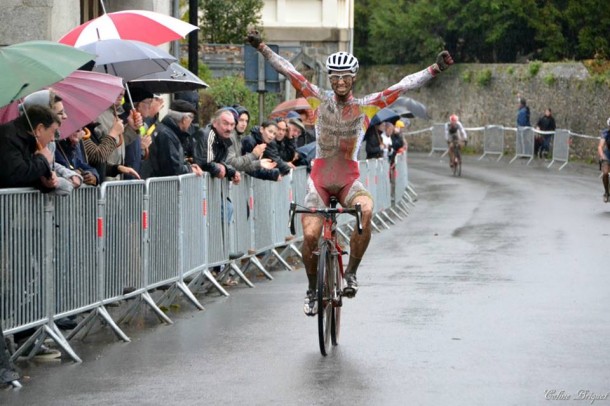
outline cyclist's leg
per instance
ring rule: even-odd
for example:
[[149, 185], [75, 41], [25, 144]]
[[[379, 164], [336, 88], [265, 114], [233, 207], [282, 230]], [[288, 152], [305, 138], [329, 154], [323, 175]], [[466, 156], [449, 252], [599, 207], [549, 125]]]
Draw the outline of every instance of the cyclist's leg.
[[454, 157], [453, 144], [452, 142], [448, 142], [448, 151], [449, 161], [450, 167], [453, 167]]
[[357, 293], [358, 287], [356, 273], [362, 259], [370, 241], [371, 235], [371, 227], [373, 204], [372, 197], [364, 187], [361, 182], [356, 181], [352, 186], [345, 200], [348, 202], [346, 207], [353, 207], [357, 204], [360, 204], [362, 212], [362, 234], [359, 234], [357, 229], [354, 230], [350, 238], [350, 253], [348, 263], [345, 272], [345, 277], [346, 287], [344, 290], [345, 297], [352, 297]]
[[604, 188], [604, 202], [608, 202], [610, 194], [609, 191], [609, 174], [610, 164], [608, 160], [607, 159], [602, 161], [602, 181]]
[[[317, 311], [316, 295], [317, 275], [317, 257], [313, 254], [317, 250], [319, 238], [322, 230], [323, 220], [320, 216], [304, 214], [301, 219], [303, 228], [304, 243], [301, 250], [306, 273], [308, 280], [308, 288], [306, 294], [304, 305], [304, 313], [309, 316], [314, 316]], [[324, 202], [312, 184], [308, 187], [308, 192], [305, 198], [305, 206], [310, 208], [317, 207], [325, 207]]]
[[302, 217], [302, 221], [304, 240], [302, 250], [303, 260], [309, 283], [307, 288], [311, 290], [316, 290], [317, 258], [314, 254], [318, 247], [318, 243], [322, 228], [323, 222], [322, 218], [317, 215], [304, 214]]

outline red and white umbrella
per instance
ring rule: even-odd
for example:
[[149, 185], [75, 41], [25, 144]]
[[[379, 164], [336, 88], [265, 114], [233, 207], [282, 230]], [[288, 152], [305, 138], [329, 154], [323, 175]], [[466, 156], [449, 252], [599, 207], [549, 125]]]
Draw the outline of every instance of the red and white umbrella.
[[76, 47], [88, 44], [103, 39], [124, 39], [141, 41], [156, 46], [171, 41], [183, 38], [189, 33], [199, 28], [174, 17], [155, 12], [140, 10], [126, 10], [105, 14], [78, 26], [60, 38], [58, 42]]

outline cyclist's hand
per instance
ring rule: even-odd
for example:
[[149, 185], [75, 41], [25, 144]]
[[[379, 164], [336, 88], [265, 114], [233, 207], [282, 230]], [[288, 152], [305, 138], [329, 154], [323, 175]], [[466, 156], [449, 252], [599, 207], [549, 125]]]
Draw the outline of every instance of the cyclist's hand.
[[454, 62], [451, 56], [448, 51], [444, 50], [437, 55], [436, 63], [438, 67], [438, 68], [441, 72], [447, 69], [451, 65], [454, 63]]
[[258, 49], [258, 48], [262, 42], [262, 39], [259, 32], [256, 30], [252, 30], [247, 33], [246, 41], [251, 44], [250, 45], [256, 49]]

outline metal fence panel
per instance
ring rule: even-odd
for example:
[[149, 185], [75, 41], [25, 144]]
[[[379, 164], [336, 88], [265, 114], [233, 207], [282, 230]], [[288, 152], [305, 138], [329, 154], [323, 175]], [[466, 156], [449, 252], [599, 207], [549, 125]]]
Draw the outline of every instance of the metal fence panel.
[[227, 262], [228, 258], [228, 235], [225, 223], [229, 223], [231, 214], [228, 209], [226, 202], [228, 195], [228, 182], [227, 180], [208, 177], [207, 188], [207, 205], [209, 212], [207, 220], [207, 231], [208, 265], [212, 266]]
[[431, 143], [432, 145], [430, 155], [431, 155], [435, 152], [443, 152], [443, 156], [448, 150], [448, 146], [445, 137], [445, 124], [435, 124], [432, 126]]
[[54, 216], [53, 239], [55, 286], [55, 313], [59, 314], [73, 310], [79, 309], [83, 310], [94, 305], [99, 299], [98, 294], [99, 288], [96, 226], [98, 189], [94, 187], [82, 186], [70, 195], [54, 198], [55, 208]]
[[45, 320], [46, 312], [45, 254], [47, 250], [44, 226], [44, 196], [36, 190], [14, 189], [0, 190], [0, 244], [1, 248], [0, 267], [0, 313], [3, 329], [8, 332], [21, 326], [39, 324]]
[[104, 265], [105, 278], [104, 289], [104, 300], [119, 298], [131, 290], [144, 288], [143, 268], [142, 264], [143, 232], [144, 181], [115, 181], [103, 183], [100, 190], [100, 197], [104, 210], [99, 211], [103, 213]]
[[557, 129], [554, 136], [553, 147], [553, 155], [552, 160], [548, 167], [551, 167], [554, 162], [564, 162], [559, 169], [561, 170], [567, 164], [569, 159], [570, 141], [570, 131], [565, 129]]
[[273, 247], [275, 242], [274, 239], [275, 224], [274, 219], [275, 212], [273, 203], [275, 199], [274, 195], [277, 185], [273, 182], [254, 178], [252, 179], [253, 191], [253, 221], [255, 237], [254, 245], [256, 250], [259, 251]]
[[405, 190], [406, 190], [408, 183], [407, 161], [406, 157], [406, 153], [402, 154], [397, 154], [395, 161], [395, 167], [393, 173], [394, 179], [394, 183], [392, 200], [392, 204], [395, 205], [397, 200], [401, 199]]
[[179, 176], [180, 182], [181, 200], [180, 204], [181, 210], [180, 227], [181, 231], [182, 273], [184, 277], [205, 267], [208, 262], [208, 235], [207, 220], [208, 216], [207, 199], [207, 185], [209, 174], [205, 172], [203, 177], [198, 177], [192, 174]]
[[276, 245], [284, 243], [290, 234], [290, 230], [285, 226], [288, 224], [291, 198], [292, 174], [283, 177], [282, 182], [276, 183], [275, 187], [274, 198], [272, 202], [272, 206], [274, 213], [273, 219], [274, 225], [273, 243]]
[[233, 205], [233, 219], [231, 222], [229, 235], [231, 239], [231, 252], [238, 252], [247, 253], [249, 249], [253, 248], [251, 244], [252, 239], [251, 220], [251, 192], [252, 178], [245, 174], [238, 185], [231, 184], [229, 190], [229, 195]]
[[[305, 197], [307, 190], [307, 181], [308, 179], [307, 168], [303, 166], [294, 169], [292, 176], [292, 200], [298, 204], [303, 205], [304, 203]], [[295, 226], [296, 236], [303, 236], [302, 224], [299, 218], [295, 218]], [[288, 220], [287, 219], [285, 226], [289, 232], [288, 224]]]
[[179, 179], [175, 177], [149, 178], [146, 183], [146, 193], [148, 201], [147, 213], [148, 245], [147, 253], [148, 257], [147, 266], [147, 286], [158, 284], [163, 281], [176, 280], [180, 273], [180, 255], [181, 251], [180, 236], [180, 200]]
[[484, 150], [483, 155], [479, 159], [483, 158], [484, 156], [489, 154], [494, 155], [500, 155], [499, 159], [501, 158], [504, 152], [504, 127], [496, 125], [489, 125], [485, 127], [484, 134]]
[[529, 158], [528, 163], [529, 164], [533, 158], [534, 152], [534, 142], [535, 134], [532, 127], [517, 127], [516, 134], [515, 155], [510, 162], [511, 163], [519, 157], [524, 158]]

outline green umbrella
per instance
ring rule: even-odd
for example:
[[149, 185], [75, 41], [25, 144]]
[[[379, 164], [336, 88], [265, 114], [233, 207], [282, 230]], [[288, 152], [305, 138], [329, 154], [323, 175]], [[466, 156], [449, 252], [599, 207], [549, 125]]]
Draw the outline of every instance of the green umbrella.
[[49, 41], [29, 41], [1, 48], [0, 49], [0, 100], [0, 107], [4, 106], [31, 93], [53, 84], [65, 78], [80, 67], [95, 58], [96, 56], [73, 47]]

